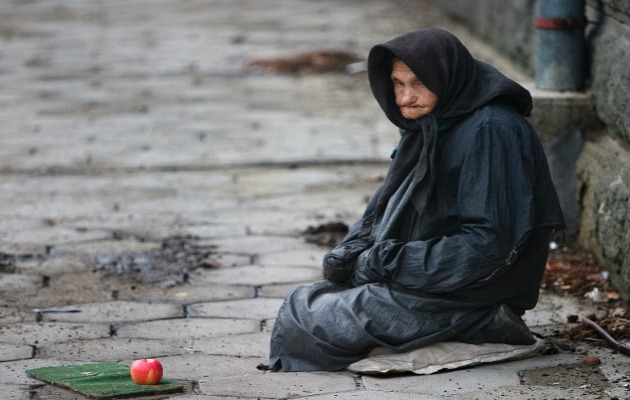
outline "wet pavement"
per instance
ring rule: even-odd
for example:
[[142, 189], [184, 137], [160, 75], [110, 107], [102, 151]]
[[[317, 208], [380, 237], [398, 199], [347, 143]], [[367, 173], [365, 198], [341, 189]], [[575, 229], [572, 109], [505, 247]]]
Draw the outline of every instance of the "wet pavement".
[[[487, 365], [428, 376], [368, 377], [347, 372], [271, 373], [255, 369], [266, 360], [270, 330], [283, 297], [294, 286], [322, 279], [320, 261], [330, 238], [305, 232], [330, 223], [352, 224], [359, 216], [387, 168], [388, 157], [399, 136], [371, 97], [365, 71], [328, 73], [284, 74], [246, 66], [252, 60], [291, 56], [305, 52], [342, 51], [364, 59], [371, 45], [422, 26], [441, 26], [458, 33], [477, 57], [490, 61], [517, 80], [527, 79], [425, 1], [396, 0], [391, 2], [282, 0], [136, 0], [132, 1], [14, 0], [0, 3], [0, 391], [6, 399], [82, 399], [78, 395], [27, 377], [25, 369], [100, 361], [128, 362], [141, 357], [158, 357], [165, 367], [165, 378], [187, 380], [185, 393], [169, 396], [177, 399], [284, 398], [341, 399], [473, 399], [630, 398], [630, 361], [606, 348], [581, 345], [577, 349], [515, 362]], [[525, 317], [533, 331], [543, 336], [565, 328], [567, 315], [598, 312], [596, 305], [543, 292], [539, 306]], [[588, 353], [601, 357], [602, 365], [584, 371], [583, 361]]]

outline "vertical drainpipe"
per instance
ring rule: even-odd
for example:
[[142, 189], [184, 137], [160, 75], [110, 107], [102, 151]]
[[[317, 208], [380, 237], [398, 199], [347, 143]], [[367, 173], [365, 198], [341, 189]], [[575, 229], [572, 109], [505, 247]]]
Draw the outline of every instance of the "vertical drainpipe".
[[[584, 31], [587, 23], [585, 15], [585, 0], [537, 0], [535, 23], [536, 30], [535, 69], [535, 79], [536, 87], [543, 90], [576, 92], [584, 89], [585, 61], [585, 38]], [[577, 201], [577, 186], [576, 165], [581, 151], [583, 136], [576, 123], [574, 114], [560, 103], [555, 107], [553, 101], [542, 114], [554, 116], [547, 120], [547, 128], [551, 134], [545, 144], [551, 175], [556, 187], [565, 218], [568, 236], [573, 240], [578, 231], [580, 210]]]
[[538, 0], [536, 6], [535, 26], [536, 30], [536, 40], [535, 83], [538, 88], [563, 91], [578, 91], [583, 89], [584, 77], [585, 48], [584, 31], [586, 25], [585, 8], [585, 0]]

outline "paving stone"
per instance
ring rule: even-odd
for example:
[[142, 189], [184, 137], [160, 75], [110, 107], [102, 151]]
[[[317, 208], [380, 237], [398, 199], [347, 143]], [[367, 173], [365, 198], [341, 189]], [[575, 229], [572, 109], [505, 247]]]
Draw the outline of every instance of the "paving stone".
[[[317, 211], [311, 210], [293, 210], [289, 215], [285, 211], [276, 207], [272, 208], [265, 208], [264, 212], [257, 213], [249, 215], [247, 219], [248, 232], [252, 235], [261, 236], [285, 236], [289, 233], [296, 237], [300, 236], [302, 232], [310, 226], [317, 225], [323, 222], [338, 220], [339, 218], [331, 208], [324, 206], [323, 210], [318, 207]], [[237, 221], [243, 222], [243, 214], [242, 210], [224, 210], [217, 214], [216, 218], [220, 218], [226, 222]]]
[[109, 302], [63, 306], [59, 310], [79, 310], [79, 312], [63, 312], [47, 313], [43, 314], [43, 321], [85, 322], [90, 323], [104, 322], [113, 324], [126, 322], [183, 317], [184, 313], [183, 307], [177, 304], [157, 303], [145, 303], [125, 301], [113, 301]]
[[13, 323], [18, 322], [36, 322], [36, 314], [30, 311], [23, 310], [16, 306], [0, 306], [0, 325], [4, 325]]
[[83, 257], [69, 255], [59, 256], [52, 255], [38, 262], [36, 266], [32, 266], [29, 270], [18, 265], [18, 271], [22, 271], [26, 272], [30, 270], [35, 270], [37, 273], [48, 276], [58, 274], [78, 273], [90, 271], [93, 267], [91, 263]]
[[380, 400], [384, 399], [391, 400], [444, 400], [446, 397], [440, 396], [406, 393], [365, 390], [357, 390], [349, 392], [340, 392], [321, 395], [310, 396], [309, 399], [322, 400], [347, 400], [351, 399], [372, 400]]
[[[238, 200], [233, 198], [224, 198], [216, 197], [210, 204], [201, 192], [196, 196], [187, 196], [183, 202], [183, 196], [175, 195], [165, 198], [154, 198], [148, 201], [144, 199], [139, 198], [133, 202], [126, 202], [122, 211], [130, 213], [151, 213], [158, 214], [166, 209], [173, 213], [190, 214], [202, 214], [213, 209], [222, 210], [222, 209], [235, 208], [238, 206]], [[143, 194], [139, 192], [139, 196]]]
[[282, 251], [274, 253], [266, 253], [258, 256], [258, 262], [262, 265], [293, 265], [317, 267], [321, 268], [323, 256], [326, 252], [326, 250], [319, 248], [314, 249], [308, 248], [310, 249], [302, 250]]
[[270, 332], [263, 332], [259, 333], [254, 333], [234, 335], [211, 338], [204, 340], [195, 340], [190, 344], [190, 348], [196, 352], [200, 352], [204, 354], [243, 357], [257, 357], [267, 360], [269, 355], [269, 347], [271, 335]]
[[0, 362], [11, 361], [22, 359], [29, 359], [33, 357], [34, 349], [32, 346], [24, 345], [12, 344], [0, 343]]
[[91, 255], [116, 254], [138, 252], [144, 252], [159, 249], [161, 244], [150, 242], [143, 242], [132, 240], [106, 240], [102, 241], [96, 241], [84, 243], [58, 245], [55, 250], [59, 252], [83, 255]]
[[261, 298], [255, 298], [253, 299], [248, 299], [214, 302], [195, 304], [188, 307], [188, 312], [190, 317], [210, 317], [227, 318], [237, 316], [240, 318], [262, 320], [276, 317], [279, 309], [283, 302], [281, 299]]
[[[37, 295], [40, 291], [36, 288], [29, 288], [31, 289], [12, 290], [14, 291], [1, 292], [3, 302], [4, 302], [8, 308], [19, 306], [20, 308], [19, 315], [25, 317], [24, 319], [20, 319], [21, 321], [25, 322], [36, 321], [33, 319], [26, 316], [33, 313], [28, 309], [23, 309], [30, 306], [26, 304], [23, 304], [25, 300]], [[9, 319], [12, 316], [8, 315]]]
[[[4, 239], [0, 244], [0, 252], [8, 254], [29, 254], [38, 255], [42, 256], [46, 254], [46, 244], [35, 244], [30, 242], [24, 243], [9, 242], [5, 242], [6, 238], [11, 236], [11, 233], [3, 233]], [[8, 232], [11, 232], [10, 228]]]
[[321, 279], [315, 280], [308, 282], [303, 282], [284, 284], [279, 284], [265, 285], [260, 288], [258, 295], [261, 297], [284, 298], [288, 295], [290, 291], [301, 285], [309, 285], [319, 281], [323, 280], [323, 276]]
[[222, 253], [216, 252], [207, 257], [207, 260], [210, 264], [210, 266], [201, 266], [200, 269], [225, 268], [248, 265], [252, 265], [255, 258], [255, 256], [249, 255]]
[[178, 344], [173, 341], [166, 342], [161, 340], [120, 338], [112, 337], [113, 338], [84, 340], [62, 343], [57, 343], [53, 345], [38, 346], [37, 358], [49, 358], [61, 360], [74, 361], [81, 360], [86, 362], [95, 361], [102, 361], [117, 362], [123, 360], [130, 360], [144, 358], [152, 358], [189, 353], [190, 351], [184, 342]]
[[31, 369], [45, 367], [54, 367], [64, 365], [83, 364], [83, 362], [79, 362], [71, 361], [71, 362], [52, 359], [30, 359], [28, 360], [22, 360], [0, 363], [0, 384], [23, 385], [41, 385], [43, 382], [28, 376], [25, 371]]
[[243, 236], [241, 237], [213, 239], [212, 244], [217, 245], [220, 252], [229, 252], [238, 253], [246, 249], [249, 254], [263, 254], [272, 252], [304, 249], [306, 246], [301, 238], [281, 237], [257, 236]]
[[[174, 237], [189, 237], [195, 240], [212, 239], [218, 237], [229, 237], [246, 235], [249, 229], [245, 223], [224, 224], [212, 226], [211, 224], [216, 224], [216, 219], [213, 221], [208, 221], [206, 226], [202, 224], [207, 223], [201, 220], [202, 216], [198, 213], [194, 215], [188, 211], [185, 212], [191, 216], [192, 221], [188, 222], [179, 220], [176, 226], [171, 223], [166, 222], [162, 225], [156, 226], [137, 226], [128, 228], [130, 233], [139, 237], [163, 238]], [[207, 218], [206, 213], [212, 210], [204, 210], [203, 220]], [[207, 219], [212, 220], [212, 218]]]
[[577, 359], [575, 364], [582, 364], [587, 356], [596, 356], [601, 360], [601, 364], [598, 369], [605, 377], [610, 385], [603, 391], [612, 399], [616, 398], [621, 399], [629, 398], [630, 392], [630, 360], [627, 356], [608, 347], [593, 345], [595, 346], [579, 346], [577, 353], [582, 353]]
[[164, 370], [164, 377], [171, 379], [181, 379], [205, 381], [221, 377], [234, 376], [246, 376], [249, 374], [260, 372], [256, 368], [264, 359], [253, 357], [235, 357], [206, 355], [190, 354], [185, 356], [174, 356], [162, 357], [159, 359], [163, 366]]
[[559, 365], [572, 364], [580, 362], [584, 356], [573, 352], [562, 352], [562, 353], [531, 357], [521, 360], [496, 363], [485, 365], [479, 365], [475, 367], [475, 370], [491, 372], [491, 375], [494, 371], [515, 372], [532, 369], [553, 367]]
[[[50, 220], [42, 218], [38, 216], [15, 215], [3, 214], [0, 224], [0, 239], [2, 240], [1, 251], [12, 253], [16, 253], [4, 249], [4, 246], [16, 245], [18, 244], [33, 247], [38, 247], [37, 251], [26, 251], [22, 253], [45, 253], [45, 245], [46, 241], [42, 242], [36, 239], [32, 236], [34, 232], [51, 230]], [[11, 202], [15, 202], [15, 191], [23, 188], [24, 180], [16, 177], [9, 177], [3, 174], [3, 178], [0, 184], [0, 200], [7, 208]], [[11, 146], [7, 142], [6, 146]]]
[[241, 236], [247, 234], [247, 227], [244, 225], [198, 225], [194, 226], [181, 227], [182, 234], [186, 234], [202, 238], [229, 237], [232, 236]]
[[504, 387], [499, 387], [493, 388], [491, 392], [486, 390], [480, 391], [474, 391], [462, 394], [457, 394], [450, 398], [454, 400], [476, 400], [481, 398], [494, 399], [567, 399], [594, 400], [602, 400], [601, 394], [596, 394], [590, 393], [588, 389], [562, 389], [550, 387], [545, 387], [526, 385], [507, 385]]
[[550, 325], [566, 324], [568, 316], [587, 315], [596, 312], [597, 305], [583, 301], [579, 301], [574, 298], [552, 294], [548, 294], [541, 297], [538, 303], [534, 309], [526, 312], [523, 317], [524, 322], [531, 327]]
[[[218, 396], [196, 395], [183, 395], [177, 397], [177, 400], [230, 400], [235, 399], [231, 396]], [[238, 399], [243, 400], [258, 400], [261, 398], [239, 397], [238, 398]]]
[[0, 393], [2, 393], [2, 398], [9, 400], [31, 400], [30, 387], [26, 385], [2, 384], [0, 384]]
[[263, 332], [273, 332], [273, 330], [276, 320], [276, 318], [272, 319], [270, 319], [266, 320], [263, 326]]
[[[346, 191], [314, 188], [306, 193], [292, 193], [281, 196], [278, 199], [256, 198], [246, 204], [253, 208], [270, 208], [279, 202], [290, 208], [295, 213], [303, 213], [307, 215], [315, 210], [325, 214], [327, 208], [334, 208], [338, 203], [357, 204], [356, 208], [352, 214], [353, 218], [349, 218], [350, 224], [358, 221], [362, 211], [364, 211], [367, 204], [366, 201], [372, 194], [367, 190], [350, 190]], [[331, 219], [335, 220], [339, 219], [335, 213], [331, 213]], [[300, 231], [304, 230], [311, 224], [300, 227]]]
[[187, 304], [210, 301], [240, 299], [243, 298], [252, 298], [256, 295], [256, 291], [253, 286], [233, 285], [196, 285], [186, 284], [168, 288], [160, 288], [141, 286], [132, 288], [127, 287], [119, 289], [117, 293], [117, 298], [121, 300], [162, 301], [170, 301]]
[[[64, 226], [51, 226], [54, 222], [54, 218], [45, 217], [41, 219], [39, 225], [29, 230], [22, 228], [13, 232], [10, 240], [16, 243], [43, 243], [50, 246], [70, 242], [75, 242], [91, 240], [102, 240], [108, 238], [107, 232], [86, 231], [72, 227]], [[46, 215], [42, 213], [41, 215]]]
[[180, 341], [190, 339], [204, 339], [219, 336], [223, 336], [235, 334], [260, 332], [260, 325], [259, 321], [239, 319], [215, 319], [187, 318], [185, 319], [172, 319], [137, 323], [124, 325], [117, 328], [116, 333], [118, 337], [128, 338], [149, 339], [159, 339]]
[[[175, 237], [186, 237], [206, 239], [217, 237], [241, 236], [247, 234], [247, 225], [225, 224], [217, 225], [216, 221], [212, 222], [207, 222], [208, 225], [200, 225], [205, 221], [199, 221], [199, 213], [193, 221], [173, 220], [172, 217], [162, 215], [149, 218], [149, 216], [139, 216], [144, 221], [139, 221], [135, 219], [133, 225], [128, 222], [118, 222], [115, 227], [108, 229], [96, 226], [87, 228], [86, 224], [79, 224], [76, 229], [102, 231], [104, 238], [111, 238], [113, 232], [123, 232], [128, 235], [134, 237], [151, 239], [157, 241], [162, 238]], [[113, 224], [113, 222], [108, 222], [108, 224]], [[189, 224], [194, 226], [186, 226]]]
[[468, 392], [477, 391], [491, 392], [497, 388], [510, 385], [519, 385], [519, 380], [517, 374], [511, 371], [505, 371], [497, 370], [490, 374], [480, 369], [472, 369], [460, 370], [431, 375], [427, 375], [411, 377], [399, 376], [388, 378], [384, 378], [364, 376], [362, 380], [366, 388], [370, 390], [390, 391], [433, 395], [446, 397]]
[[[150, 238], [157, 239], [178, 234], [177, 229], [184, 228], [189, 225], [204, 223], [211, 223], [211, 221], [200, 220], [198, 217], [190, 220], [180, 215], [172, 214], [134, 214], [136, 215], [122, 214], [111, 210], [112, 212], [99, 213], [87, 215], [77, 215], [73, 214], [60, 216], [52, 219], [51, 223], [68, 225], [77, 230], [87, 232], [93, 231], [98, 233], [106, 238], [111, 238], [118, 232], [129, 233], [129, 237]], [[160, 233], [153, 236], [153, 232]]]
[[10, 291], [34, 289], [42, 286], [42, 277], [37, 275], [24, 275], [9, 273], [0, 273], [0, 293]]
[[65, 322], [42, 322], [40, 323], [19, 323], [6, 326], [0, 327], [0, 334], [2, 342], [13, 344], [22, 344], [39, 346], [78, 340], [85, 339], [106, 338], [110, 336], [110, 328], [108, 324], [73, 323]]
[[279, 283], [314, 281], [323, 279], [323, 273], [321, 268], [301, 267], [267, 266], [254, 265], [256, 266], [250, 266], [200, 271], [190, 278], [191, 282], [195, 284], [241, 284], [258, 286]]
[[[324, 165], [320, 168], [282, 169], [277, 167], [273, 170], [246, 168], [232, 170], [232, 177], [231, 194], [235, 194], [248, 201], [260, 201], [259, 205], [267, 202], [272, 209], [279, 210], [278, 205], [283, 203], [286, 196], [297, 196], [308, 203], [308, 196], [323, 193], [334, 198], [343, 192], [351, 197], [344, 200], [351, 204], [353, 197], [362, 195], [361, 191], [356, 192], [350, 189], [357, 189], [357, 184], [347, 182], [352, 178], [360, 182], [366, 179], [360, 175], [358, 177], [356, 171], [343, 166], [339, 168]], [[275, 118], [279, 120], [272, 126], [272, 130], [286, 130], [285, 117]], [[308, 122], [303, 129], [307, 131], [313, 129]], [[284, 138], [286, 134], [282, 132], [278, 138]], [[374, 171], [376, 167], [367, 167]], [[264, 118], [270, 118], [266, 114]], [[309, 207], [310, 212], [314, 209]], [[283, 153], [290, 156], [290, 153]], [[381, 169], [387, 167], [383, 165]]]
[[118, 285], [114, 282], [104, 282], [101, 273], [86, 272], [80, 273], [74, 273], [69, 271], [68, 273], [50, 276], [45, 287], [40, 288], [35, 291], [31, 291], [27, 292], [23, 291], [15, 292], [18, 297], [16, 303], [21, 304], [32, 309], [35, 308], [58, 307], [66, 305], [75, 304], [78, 299], [88, 299], [92, 302], [104, 302], [112, 299], [112, 292]]
[[317, 394], [334, 393], [356, 390], [354, 379], [351, 374], [343, 372], [330, 373], [324, 372], [296, 373], [255, 372], [250, 374], [203, 380], [198, 383], [201, 394], [241, 397], [239, 396], [272, 399], [305, 397]]

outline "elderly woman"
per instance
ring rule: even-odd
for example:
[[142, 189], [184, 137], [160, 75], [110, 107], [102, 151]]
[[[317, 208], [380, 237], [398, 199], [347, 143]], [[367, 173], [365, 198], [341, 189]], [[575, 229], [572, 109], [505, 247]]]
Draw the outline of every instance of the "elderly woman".
[[324, 257], [324, 274], [327, 280], [310, 286], [301, 286], [290, 293], [281, 307], [272, 334], [269, 368], [276, 371], [339, 370], [366, 356], [375, 346], [405, 351], [440, 341], [487, 342], [530, 345], [535, 340], [519, 316], [537, 304], [539, 287], [547, 258], [550, 235], [554, 229], [564, 229], [563, 218], [541, 143], [531, 125], [523, 118], [531, 112], [532, 100], [528, 91], [490, 66], [475, 59], [454, 35], [439, 29], [422, 29], [373, 47], [368, 57], [368, 75], [373, 95], [391, 122], [399, 128], [402, 136], [385, 181], [373, 197], [361, 220], [354, 224], [344, 241]]

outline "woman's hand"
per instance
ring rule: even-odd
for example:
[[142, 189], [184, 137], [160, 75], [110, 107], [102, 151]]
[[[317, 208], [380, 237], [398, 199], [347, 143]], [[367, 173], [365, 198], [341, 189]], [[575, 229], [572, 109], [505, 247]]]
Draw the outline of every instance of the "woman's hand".
[[335, 283], [347, 285], [356, 267], [356, 257], [368, 248], [368, 239], [355, 239], [335, 247], [324, 256], [323, 262], [324, 276], [327, 280]]

